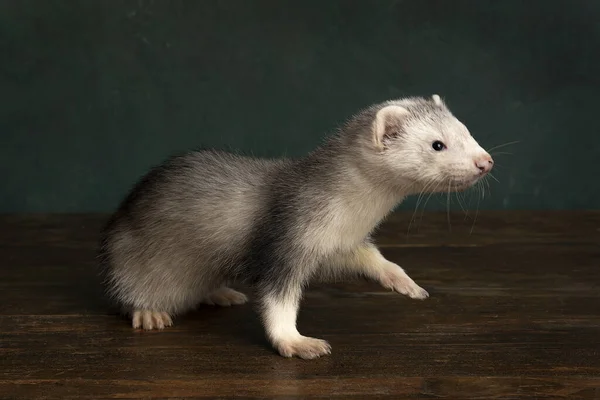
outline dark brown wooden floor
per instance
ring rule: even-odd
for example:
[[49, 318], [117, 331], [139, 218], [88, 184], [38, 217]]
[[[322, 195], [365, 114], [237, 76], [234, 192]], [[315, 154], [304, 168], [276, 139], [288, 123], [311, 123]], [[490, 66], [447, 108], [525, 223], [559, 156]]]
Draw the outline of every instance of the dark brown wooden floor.
[[299, 319], [300, 332], [329, 340], [333, 347], [333, 355], [314, 361], [281, 358], [264, 342], [262, 328], [250, 305], [225, 310], [207, 306], [176, 320], [176, 326], [160, 333], [134, 331], [108, 307], [93, 272], [96, 238], [103, 219], [97, 216], [0, 217], [0, 397], [29, 399], [154, 398], [330, 398], [400, 398], [563, 399], [600, 398], [600, 212], [572, 213], [519, 213], [481, 212], [471, 236], [471, 221], [455, 213], [450, 233], [446, 214], [425, 214], [418, 233], [406, 234], [409, 215], [395, 215], [382, 226], [377, 239], [385, 255], [405, 268], [432, 295], [427, 301], [413, 301], [369, 283], [314, 285], [307, 294]]

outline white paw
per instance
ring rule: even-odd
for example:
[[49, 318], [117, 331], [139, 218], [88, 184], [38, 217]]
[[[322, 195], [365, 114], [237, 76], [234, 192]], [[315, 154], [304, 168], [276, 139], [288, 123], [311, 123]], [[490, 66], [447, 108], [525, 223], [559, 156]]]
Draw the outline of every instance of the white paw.
[[400, 291], [400, 293], [407, 295], [411, 298], [414, 299], [425, 299], [429, 297], [429, 293], [424, 289], [418, 285], [416, 283], [412, 282], [413, 283], [403, 288], [404, 291]]
[[172, 325], [172, 320], [169, 314], [165, 312], [160, 312], [144, 310], [137, 310], [133, 312], [132, 321], [132, 327], [135, 329], [142, 328], [145, 330], [149, 330], [156, 329], [161, 330]]
[[245, 303], [249, 300], [246, 295], [242, 293], [227, 287], [223, 287], [225, 288], [220, 288], [211, 293], [204, 299], [203, 303], [211, 305], [216, 305], [224, 307], [234, 305], [240, 305]]
[[298, 336], [300, 337], [289, 340], [276, 342], [275, 347], [281, 356], [286, 357], [291, 357], [296, 356], [303, 359], [314, 359], [331, 353], [331, 346], [327, 341], [315, 338], [303, 336]]
[[425, 299], [429, 297], [429, 293], [417, 284], [407, 275], [397, 267], [396, 268], [386, 272], [381, 281], [382, 286], [407, 296], [413, 299]]

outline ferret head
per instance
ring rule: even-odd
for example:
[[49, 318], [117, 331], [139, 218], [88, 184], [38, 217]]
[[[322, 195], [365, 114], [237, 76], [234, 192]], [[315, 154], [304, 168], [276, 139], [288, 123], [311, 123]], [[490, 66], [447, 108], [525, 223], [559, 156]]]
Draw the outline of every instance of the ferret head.
[[477, 142], [471, 135], [468, 129], [452, 114], [438, 95], [433, 95], [430, 99], [414, 98], [387, 102], [377, 107], [371, 126], [372, 148], [379, 159], [379, 166], [382, 161], [385, 168], [405, 184], [409, 184], [412, 190], [433, 192], [438, 191], [446, 192], [467, 189], [491, 171], [493, 164], [493, 159]]

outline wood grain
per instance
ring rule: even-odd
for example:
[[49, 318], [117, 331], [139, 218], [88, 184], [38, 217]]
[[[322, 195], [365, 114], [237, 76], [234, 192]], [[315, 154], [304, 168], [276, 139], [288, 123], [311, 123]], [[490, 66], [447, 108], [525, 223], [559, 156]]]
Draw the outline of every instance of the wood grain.
[[329, 340], [333, 347], [332, 355], [315, 361], [279, 358], [269, 347], [251, 304], [227, 309], [205, 306], [175, 320], [175, 326], [162, 332], [133, 331], [104, 298], [94, 269], [97, 235], [106, 215], [62, 215], [0, 216], [0, 399], [198, 398], [363, 398], [600, 399], [600, 212], [480, 212], [472, 232], [473, 221], [462, 214], [447, 214], [428, 213], [406, 234], [411, 214], [396, 213], [378, 229], [377, 240], [385, 256], [403, 266], [432, 296], [424, 301], [415, 301], [387, 291], [368, 281], [312, 285], [305, 297], [299, 319], [300, 331]]

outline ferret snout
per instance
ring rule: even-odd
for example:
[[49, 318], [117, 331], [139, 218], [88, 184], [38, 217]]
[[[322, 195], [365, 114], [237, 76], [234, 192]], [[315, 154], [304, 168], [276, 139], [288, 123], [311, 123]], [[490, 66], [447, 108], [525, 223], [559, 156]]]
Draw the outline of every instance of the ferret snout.
[[486, 174], [491, 171], [491, 170], [493, 166], [494, 162], [492, 158], [489, 154], [485, 153], [485, 154], [475, 158], [474, 161], [475, 165], [479, 170], [480, 175]]

